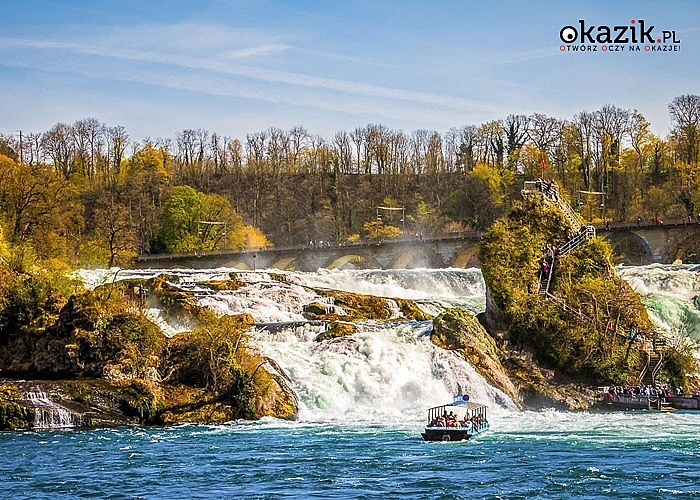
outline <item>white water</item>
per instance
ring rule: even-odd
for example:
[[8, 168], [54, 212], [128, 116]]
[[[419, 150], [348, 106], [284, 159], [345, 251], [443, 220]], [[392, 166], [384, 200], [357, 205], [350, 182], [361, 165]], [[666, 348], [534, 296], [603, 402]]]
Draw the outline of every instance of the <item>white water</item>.
[[651, 264], [653, 265], [630, 267], [619, 267], [618, 272], [641, 296], [651, 318], [670, 343], [678, 345], [683, 344], [690, 344], [697, 348], [697, 344], [700, 339], [700, 266], [694, 265], [669, 265]]
[[[385, 420], [414, 422], [421, 419], [426, 407], [450, 401], [452, 395], [459, 390], [469, 393], [473, 399], [488, 404], [492, 412], [515, 409], [515, 405], [504, 394], [490, 386], [469, 364], [456, 354], [434, 346], [427, 337], [431, 322], [376, 323], [365, 322], [357, 324], [357, 334], [317, 343], [313, 340], [324, 327], [309, 325], [288, 327], [274, 332], [259, 331], [251, 335], [255, 347], [278, 363], [289, 376], [302, 404], [302, 418], [309, 420]], [[390, 297], [414, 299], [429, 313], [435, 315], [443, 308], [459, 305], [477, 313], [484, 309], [485, 295], [483, 279], [478, 269], [364, 270], [325, 270], [314, 273], [274, 272], [286, 276], [286, 283], [273, 280], [265, 271], [241, 272], [232, 269], [118, 271], [116, 279], [139, 277], [147, 278], [166, 273], [173, 284], [187, 289], [204, 280], [227, 279], [231, 271], [250, 284], [238, 290], [203, 293], [198, 300], [200, 304], [220, 314], [250, 313], [257, 323], [269, 323], [302, 321], [304, 304], [329, 300], [318, 296], [311, 288], [327, 288]], [[686, 341], [690, 338], [700, 338], [700, 280], [697, 266], [653, 266], [620, 268], [620, 275], [641, 293], [653, 319], [668, 336]], [[113, 271], [97, 273], [85, 271], [81, 273], [88, 283], [109, 283], [116, 276]], [[168, 335], [186, 327], [169, 323], [156, 310], [150, 312]]]
[[27, 393], [27, 406], [34, 408], [35, 412], [34, 429], [40, 429], [72, 428], [74, 424], [70, 411], [65, 407], [51, 400], [46, 393], [39, 389]]
[[312, 339], [319, 333], [312, 328], [300, 327], [277, 333], [259, 332], [254, 337], [255, 345], [285, 368], [303, 404], [301, 419], [318, 420], [406, 420], [412, 422], [422, 417], [427, 406], [452, 401], [452, 395], [458, 392], [467, 392], [475, 400], [489, 403], [492, 408], [514, 410], [515, 406], [508, 396], [491, 386], [459, 354], [436, 347], [428, 338], [431, 322], [411, 322], [391, 324], [364, 322], [358, 325], [358, 334], [318, 343]]

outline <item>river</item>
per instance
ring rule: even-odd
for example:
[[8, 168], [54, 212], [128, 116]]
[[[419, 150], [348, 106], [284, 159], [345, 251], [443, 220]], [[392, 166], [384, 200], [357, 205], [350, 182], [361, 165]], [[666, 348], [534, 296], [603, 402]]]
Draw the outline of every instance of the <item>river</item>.
[[[352, 337], [316, 343], [314, 326], [298, 326], [273, 333], [261, 330], [253, 335], [254, 345], [278, 362], [290, 378], [302, 404], [300, 421], [233, 422], [219, 426], [132, 427], [92, 430], [44, 430], [0, 434], [0, 484], [5, 498], [379, 498], [680, 498], [700, 496], [700, 412], [621, 412], [617, 413], [519, 412], [504, 394], [488, 385], [467, 362], [432, 345], [428, 340], [429, 322], [364, 323]], [[484, 308], [484, 286], [479, 270], [443, 270], [363, 271], [324, 271], [316, 273], [289, 273], [285, 284], [271, 279], [264, 271], [247, 274], [250, 285], [236, 292], [202, 296], [201, 303], [219, 312], [251, 312], [259, 322], [298, 321], [300, 304], [315, 299], [307, 285], [414, 299], [431, 312], [456, 304], [478, 312]], [[619, 274], [644, 295], [644, 301], [658, 327], [680, 343], [700, 338], [700, 267], [655, 265], [619, 268]], [[457, 389], [488, 405], [491, 430], [465, 443], [424, 443], [420, 437], [426, 407], [446, 402]], [[178, 271], [188, 281], [227, 275], [228, 270]], [[168, 323], [155, 310], [150, 313], [171, 335], [183, 326]], [[105, 274], [87, 273], [88, 282], [109, 279]], [[139, 271], [139, 275], [152, 275], [158, 271]], [[122, 270], [120, 277], [134, 275]]]

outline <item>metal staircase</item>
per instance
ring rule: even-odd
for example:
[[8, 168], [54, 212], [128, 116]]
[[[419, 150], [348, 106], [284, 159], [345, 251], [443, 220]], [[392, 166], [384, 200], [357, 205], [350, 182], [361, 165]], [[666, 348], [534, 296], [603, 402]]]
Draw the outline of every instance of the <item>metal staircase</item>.
[[663, 360], [663, 354], [661, 351], [649, 349], [647, 353], [648, 358], [646, 363], [639, 376], [639, 383], [646, 386], [650, 386], [654, 387], [656, 384], [656, 378], [661, 368]]
[[522, 193], [540, 192], [544, 194], [546, 200], [557, 205], [557, 206], [566, 218], [575, 232], [579, 232], [584, 224], [583, 218], [573, 210], [573, 208], [561, 197], [557, 186], [555, 182], [549, 183], [541, 179], [534, 181], [525, 181]]
[[577, 233], [561, 246], [557, 251], [558, 255], [564, 255], [572, 251], [596, 236], [596, 232], [595, 227], [591, 225], [581, 226]]

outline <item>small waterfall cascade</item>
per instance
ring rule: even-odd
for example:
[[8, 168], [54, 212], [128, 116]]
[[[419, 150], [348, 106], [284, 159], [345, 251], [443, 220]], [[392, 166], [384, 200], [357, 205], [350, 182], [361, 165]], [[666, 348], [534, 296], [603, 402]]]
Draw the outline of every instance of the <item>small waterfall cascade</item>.
[[34, 429], [47, 429], [70, 428], [75, 426], [71, 412], [65, 407], [51, 400], [45, 392], [38, 388], [27, 393], [27, 406], [34, 409], [35, 413]]

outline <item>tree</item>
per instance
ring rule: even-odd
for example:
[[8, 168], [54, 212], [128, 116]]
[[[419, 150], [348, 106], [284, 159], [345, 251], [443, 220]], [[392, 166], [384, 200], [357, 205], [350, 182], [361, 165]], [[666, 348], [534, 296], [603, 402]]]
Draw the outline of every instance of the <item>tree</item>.
[[501, 214], [503, 207], [503, 197], [504, 187], [507, 182], [506, 177], [502, 176], [498, 168], [484, 164], [478, 164], [468, 176], [468, 182], [465, 191], [469, 224], [478, 229], [488, 228]]
[[687, 94], [675, 97], [669, 105], [669, 109], [674, 125], [672, 132], [672, 136], [677, 145], [678, 150], [682, 160], [688, 164], [694, 164], [698, 162], [698, 157], [700, 150], [700, 96]]
[[96, 224], [95, 229], [95, 237], [99, 245], [108, 249], [109, 253], [108, 268], [117, 264], [123, 264], [136, 255], [137, 242], [136, 233], [136, 225], [131, 218], [131, 214], [127, 206], [112, 201], [103, 205], [96, 210], [94, 216]]
[[241, 218], [233, 209], [228, 201], [219, 195], [207, 195], [197, 191], [191, 187], [186, 185], [175, 187], [165, 203], [161, 217], [160, 239], [168, 252], [184, 252], [207, 251], [226, 248], [241, 249], [245, 247], [246, 235]]
[[74, 162], [76, 150], [75, 138], [73, 128], [69, 125], [60, 122], [43, 135], [41, 143], [43, 149], [53, 161], [56, 171], [62, 174], [65, 179], [69, 179], [74, 170]]
[[401, 229], [398, 227], [384, 224], [380, 221], [371, 221], [364, 224], [364, 229], [367, 235], [370, 240], [384, 240], [399, 237], [401, 234]]
[[502, 124], [504, 131], [506, 144], [507, 162], [508, 169], [515, 170], [517, 163], [516, 152], [523, 147], [528, 137], [527, 129], [528, 123], [528, 118], [524, 115], [516, 115], [510, 114]]

